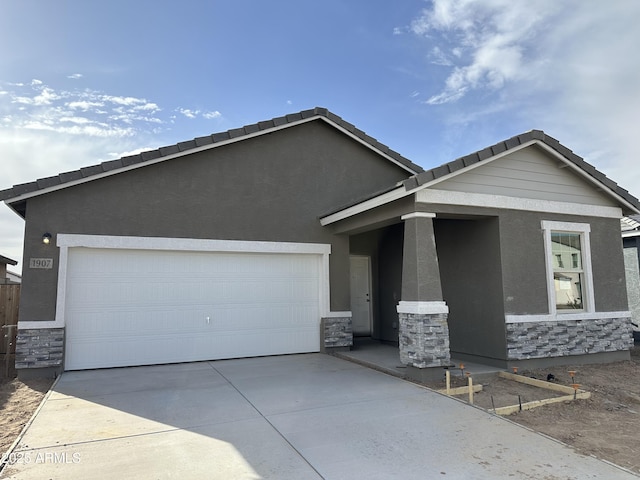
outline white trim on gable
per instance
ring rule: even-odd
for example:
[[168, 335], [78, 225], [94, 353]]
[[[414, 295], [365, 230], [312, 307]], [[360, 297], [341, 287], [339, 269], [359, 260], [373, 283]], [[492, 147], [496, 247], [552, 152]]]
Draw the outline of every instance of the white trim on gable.
[[419, 173], [390, 156], [323, 115], [313, 115], [313, 116], [251, 133], [205, 145], [188, 149], [184, 151], [137, 163], [105, 172], [27, 193], [3, 200], [7, 205], [20, 201], [95, 180], [100, 179], [163, 162], [184, 156], [212, 149], [279, 131], [313, 121], [320, 120], [325, 122], [377, 154], [413, 175]]

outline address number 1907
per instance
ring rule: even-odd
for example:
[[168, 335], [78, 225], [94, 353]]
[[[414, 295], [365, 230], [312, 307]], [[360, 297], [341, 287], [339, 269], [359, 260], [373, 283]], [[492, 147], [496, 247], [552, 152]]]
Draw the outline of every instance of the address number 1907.
[[52, 269], [53, 267], [53, 259], [51, 258], [30, 258], [29, 264], [29, 268], [36, 269]]

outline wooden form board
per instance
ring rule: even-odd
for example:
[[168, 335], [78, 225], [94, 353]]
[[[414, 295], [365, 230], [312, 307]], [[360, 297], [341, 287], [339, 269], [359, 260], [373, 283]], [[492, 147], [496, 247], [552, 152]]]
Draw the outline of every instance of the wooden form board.
[[558, 397], [528, 402], [521, 404], [497, 408], [493, 410], [495, 414], [504, 415], [508, 415], [520, 411], [529, 410], [540, 406], [569, 401], [577, 399], [587, 399], [591, 397], [591, 393], [579, 389], [575, 392], [573, 387], [558, 385], [553, 383], [527, 377], [506, 372], [499, 372], [499, 376], [506, 379], [558, 392], [565, 393], [566, 395]]

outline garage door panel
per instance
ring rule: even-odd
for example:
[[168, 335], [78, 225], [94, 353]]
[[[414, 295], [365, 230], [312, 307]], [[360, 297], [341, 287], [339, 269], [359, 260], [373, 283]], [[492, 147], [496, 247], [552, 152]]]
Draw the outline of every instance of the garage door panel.
[[319, 285], [320, 257], [316, 255], [133, 251], [102, 249], [71, 248], [67, 270], [65, 367], [75, 369], [176, 362], [319, 351]]

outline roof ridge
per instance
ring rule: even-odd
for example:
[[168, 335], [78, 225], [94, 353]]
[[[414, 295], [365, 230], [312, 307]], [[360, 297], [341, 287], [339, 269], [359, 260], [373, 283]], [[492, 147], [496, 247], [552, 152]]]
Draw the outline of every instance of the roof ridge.
[[137, 154], [125, 156], [66, 172], [62, 172], [57, 175], [41, 178], [34, 181], [15, 185], [10, 188], [0, 191], [0, 201], [45, 189], [63, 185], [67, 183], [98, 175], [123, 168], [177, 154], [184, 153], [214, 144], [248, 136], [267, 130], [274, 129], [316, 117], [321, 117], [325, 118], [361, 140], [414, 172], [423, 172], [422, 168], [403, 156], [330, 111], [326, 108], [317, 106], [313, 108], [292, 113], [221, 132], [218, 132], [150, 150], [146, 150]]

